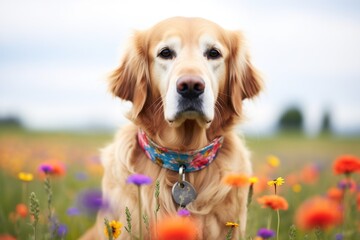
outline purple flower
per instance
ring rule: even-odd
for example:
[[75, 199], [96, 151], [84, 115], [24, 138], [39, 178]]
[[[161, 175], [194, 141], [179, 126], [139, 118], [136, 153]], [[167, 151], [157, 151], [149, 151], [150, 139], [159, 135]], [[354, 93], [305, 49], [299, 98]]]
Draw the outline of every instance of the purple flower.
[[139, 174], [132, 174], [134, 175], [130, 175], [127, 179], [127, 183], [131, 183], [136, 185], [139, 186], [146, 184], [147, 185], [152, 183], [152, 179], [149, 177], [145, 175]]
[[78, 172], [75, 174], [75, 178], [78, 180], [83, 181], [88, 179], [88, 177], [87, 173], [83, 172]]
[[53, 171], [53, 167], [49, 164], [44, 163], [40, 165], [39, 170], [47, 174], [47, 173], [51, 173]]
[[64, 224], [60, 224], [58, 227], [57, 232], [58, 236], [63, 237], [67, 234], [68, 230], [67, 226]]
[[317, 162], [313, 164], [314, 169], [318, 171], [319, 172], [321, 172], [324, 168], [324, 164], [320, 162]]
[[338, 240], [343, 240], [343, 234], [339, 233], [335, 235], [335, 239]]
[[186, 209], [184, 208], [180, 208], [182, 209], [178, 210], [177, 214], [179, 215], [177, 216], [185, 217], [190, 216], [190, 212]]
[[78, 208], [74, 207], [71, 207], [67, 209], [67, 214], [70, 216], [75, 216], [80, 214], [80, 212]]
[[342, 181], [338, 182], [338, 188], [342, 190], [351, 189], [352, 187], [352, 183], [350, 181], [344, 180], [340, 180]]
[[259, 229], [259, 230], [257, 234], [257, 236], [259, 236], [264, 239], [267, 239], [272, 237], [275, 236], [275, 232], [273, 230], [264, 228], [263, 228]]
[[108, 206], [108, 202], [103, 199], [102, 197], [102, 193], [100, 190], [96, 189], [90, 189], [85, 191], [80, 194], [77, 203], [78, 209], [82, 212], [84, 212], [90, 214], [95, 214], [98, 210], [102, 209], [106, 209]]

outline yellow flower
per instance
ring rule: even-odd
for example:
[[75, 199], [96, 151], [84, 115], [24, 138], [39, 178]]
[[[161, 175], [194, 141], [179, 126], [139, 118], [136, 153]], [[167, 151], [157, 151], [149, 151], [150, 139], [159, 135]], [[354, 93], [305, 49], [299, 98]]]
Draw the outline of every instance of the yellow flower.
[[302, 188], [303, 187], [299, 184], [294, 184], [292, 187], [293, 192], [297, 193], [301, 192]]
[[258, 178], [256, 177], [250, 177], [249, 180], [250, 184], [254, 184], [258, 182]]
[[228, 222], [227, 221], [226, 226], [231, 227], [238, 227], [239, 225], [239, 224], [232, 222]]
[[273, 155], [269, 155], [267, 158], [267, 163], [272, 167], [278, 167], [280, 165], [280, 161], [279, 158]]
[[277, 185], [275, 186], [280, 186], [285, 182], [283, 178], [282, 177], [278, 177], [278, 178], [267, 182], [267, 183], [269, 186], [273, 186]]
[[20, 180], [25, 182], [29, 182], [33, 180], [33, 174], [24, 172], [20, 172], [18, 175], [18, 177]]
[[[110, 228], [111, 226], [113, 238], [116, 239], [121, 233], [121, 229], [123, 225], [119, 222], [114, 220], [110, 222], [109, 223]], [[107, 228], [105, 225], [104, 231], [105, 235], [109, 237], [109, 234], [107, 230]]]

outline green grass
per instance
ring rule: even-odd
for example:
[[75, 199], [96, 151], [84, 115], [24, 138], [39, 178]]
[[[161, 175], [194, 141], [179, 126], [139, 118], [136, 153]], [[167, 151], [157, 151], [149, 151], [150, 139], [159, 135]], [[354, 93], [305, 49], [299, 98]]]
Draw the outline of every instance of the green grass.
[[[17, 172], [24, 171], [36, 173], [38, 165], [44, 160], [54, 159], [64, 162], [67, 167], [66, 175], [52, 179], [53, 195], [53, 207], [60, 222], [68, 226], [69, 232], [65, 239], [76, 239], [96, 220], [94, 215], [83, 215], [71, 217], [66, 214], [66, 210], [75, 204], [76, 197], [81, 190], [91, 188], [99, 188], [101, 179], [101, 168], [98, 162], [99, 149], [111, 141], [114, 135], [103, 133], [40, 132], [36, 132], [19, 129], [0, 129], [0, 235], [6, 233], [19, 236], [19, 239], [28, 239], [31, 229], [29, 218], [23, 219], [15, 223], [9, 220], [9, 215], [14, 211], [16, 204], [22, 202], [22, 183], [17, 178]], [[293, 222], [294, 213], [300, 203], [310, 196], [325, 194], [328, 188], [335, 185], [342, 177], [332, 175], [331, 165], [336, 157], [343, 154], [352, 154], [360, 157], [360, 138], [343, 138], [327, 135], [314, 138], [308, 138], [301, 135], [283, 134], [278, 136], [263, 138], [245, 138], [248, 146], [251, 150], [255, 175], [266, 177], [276, 177], [281, 176], [285, 178], [289, 173], [298, 173], [305, 165], [315, 163], [321, 166], [320, 179], [314, 184], [303, 184], [301, 193], [295, 193], [291, 190], [291, 186], [282, 186], [280, 194], [284, 196], [289, 202], [289, 210], [281, 212], [281, 239], [288, 239], [288, 231]], [[259, 227], [266, 227], [268, 216], [272, 213], [272, 229], [276, 229], [276, 214], [266, 209], [262, 209], [256, 201], [256, 194], [249, 208], [248, 235], [254, 237]], [[40, 231], [46, 231], [47, 199], [42, 180], [37, 179], [27, 184], [26, 203], [31, 192], [35, 192], [39, 198], [41, 210]], [[266, 157], [270, 154], [278, 156], [282, 164], [277, 168], [265, 173], [266, 163]], [[340, 229], [334, 229], [325, 233], [327, 237], [334, 239], [334, 234]], [[88, 174], [88, 178], [84, 180], [77, 180], [78, 173]], [[298, 239], [304, 239], [304, 233], [298, 233]], [[309, 233], [309, 239], [316, 239], [314, 233]], [[261, 194], [271, 193], [272, 189], [270, 188]], [[351, 239], [360, 239], [354, 235]]]

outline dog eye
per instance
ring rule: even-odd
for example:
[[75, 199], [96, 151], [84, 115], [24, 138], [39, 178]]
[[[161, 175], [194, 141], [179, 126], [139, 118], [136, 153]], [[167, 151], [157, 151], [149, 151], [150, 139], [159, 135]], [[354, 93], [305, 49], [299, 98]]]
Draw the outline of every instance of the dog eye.
[[160, 57], [164, 59], [172, 59], [175, 55], [173, 51], [168, 48], [163, 48], [165, 49], [162, 49], [158, 55], [158, 57]]
[[221, 57], [221, 55], [220, 51], [214, 48], [209, 49], [206, 53], [207, 54], [205, 54], [208, 59], [217, 59]]

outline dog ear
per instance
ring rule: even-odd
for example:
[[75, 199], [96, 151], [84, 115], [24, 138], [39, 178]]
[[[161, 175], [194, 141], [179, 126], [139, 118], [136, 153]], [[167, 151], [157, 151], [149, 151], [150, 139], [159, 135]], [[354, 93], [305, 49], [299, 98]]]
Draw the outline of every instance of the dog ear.
[[229, 72], [229, 92], [231, 105], [236, 115], [240, 116], [242, 108], [242, 100], [248, 98], [252, 98], [258, 94], [262, 88], [262, 80], [259, 73], [253, 66], [251, 62], [245, 46], [245, 42], [243, 37], [240, 32], [230, 32], [230, 43]]
[[112, 93], [124, 100], [131, 101], [133, 105], [128, 117], [131, 119], [135, 119], [143, 108], [146, 100], [149, 80], [149, 74], [147, 50], [147, 45], [145, 41], [145, 32], [136, 32], [132, 38], [128, 47], [121, 61], [120, 66], [109, 76], [109, 88]]

